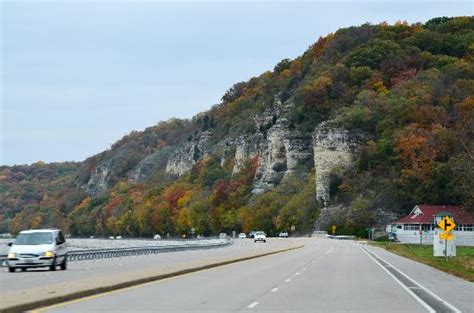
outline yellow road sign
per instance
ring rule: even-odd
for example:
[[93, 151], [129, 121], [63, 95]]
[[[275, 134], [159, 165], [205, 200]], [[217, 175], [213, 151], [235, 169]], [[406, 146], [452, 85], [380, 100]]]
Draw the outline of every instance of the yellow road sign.
[[442, 240], [453, 240], [454, 238], [454, 236], [450, 233], [446, 233], [446, 232], [444, 233], [440, 233], [439, 238]]
[[335, 234], [336, 229], [336, 225], [333, 225], [332, 228], [332, 233]]
[[447, 216], [445, 216], [438, 224], [438, 225], [445, 233], [449, 232], [454, 229], [456, 225], [452, 219]]

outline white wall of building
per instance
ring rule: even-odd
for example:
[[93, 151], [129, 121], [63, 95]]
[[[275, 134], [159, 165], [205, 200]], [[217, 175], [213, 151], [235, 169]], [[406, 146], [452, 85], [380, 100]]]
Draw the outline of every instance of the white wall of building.
[[[456, 246], [474, 246], [474, 231], [453, 231], [453, 233]], [[420, 244], [420, 236], [419, 231], [408, 230], [404, 230], [398, 229], [396, 234], [397, 238], [400, 242], [405, 243]], [[424, 231], [422, 238], [422, 244], [428, 244], [432, 245], [434, 238], [434, 231]]]

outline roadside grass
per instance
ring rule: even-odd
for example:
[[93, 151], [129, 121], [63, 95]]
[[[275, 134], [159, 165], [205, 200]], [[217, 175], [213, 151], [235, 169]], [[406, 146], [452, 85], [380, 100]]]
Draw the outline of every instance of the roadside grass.
[[380, 247], [399, 255], [428, 265], [445, 272], [451, 274], [469, 281], [474, 282], [474, 247], [458, 246], [456, 248], [457, 257], [449, 257], [447, 263], [443, 257], [433, 257], [433, 248], [431, 245], [405, 244], [382, 242], [376, 242], [374, 241], [369, 244]]

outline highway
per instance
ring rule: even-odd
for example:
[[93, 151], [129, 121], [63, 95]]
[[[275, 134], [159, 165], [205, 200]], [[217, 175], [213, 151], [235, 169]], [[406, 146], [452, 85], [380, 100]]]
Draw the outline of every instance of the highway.
[[39, 310], [37, 312], [118, 312], [122, 311], [159, 312], [436, 312], [474, 312], [474, 284], [451, 276], [416, 262], [405, 259], [373, 247], [367, 247], [356, 242], [312, 238], [306, 239], [304, 248], [170, 278], [133, 287], [75, 300]]
[[9, 273], [6, 268], [0, 269], [0, 312], [5, 309], [34, 302], [44, 303], [45, 300], [87, 291], [95, 292], [96, 288], [108, 287], [163, 275], [169, 275], [173, 273], [218, 263], [227, 262], [238, 259], [251, 257], [291, 248], [301, 247], [304, 243], [304, 239], [286, 239], [270, 238], [266, 244], [254, 244], [252, 240], [235, 240], [232, 245], [213, 249], [181, 251], [156, 254], [70, 262], [67, 271], [59, 271], [51, 272], [46, 268], [30, 269], [26, 272]]

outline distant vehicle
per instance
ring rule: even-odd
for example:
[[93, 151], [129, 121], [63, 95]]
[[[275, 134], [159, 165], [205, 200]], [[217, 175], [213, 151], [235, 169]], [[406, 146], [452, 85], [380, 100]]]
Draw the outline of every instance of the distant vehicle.
[[161, 237], [159, 234], [155, 234], [157, 235], [154, 235], [153, 239], [157, 240], [162, 238]]
[[250, 238], [254, 238], [256, 231], [250, 231], [248, 237]]
[[94, 236], [90, 236], [90, 239], [94, 239]]
[[288, 232], [280, 232], [279, 235], [279, 237], [283, 238], [287, 238], [288, 236]]
[[110, 236], [109, 239], [115, 239], [115, 237], [114, 236]]
[[238, 238], [243, 239], [247, 237], [245, 233], [240, 233], [238, 237]]
[[227, 238], [227, 234], [225, 233], [220, 233], [219, 236], [220, 239], [226, 239]]
[[257, 231], [256, 233], [255, 231], [254, 238], [254, 242], [256, 243], [258, 241], [263, 241], [265, 244], [266, 240], [266, 234], [262, 231]]
[[116, 236], [116, 239], [122, 239], [122, 236]]
[[39, 229], [31, 230], [21, 231], [17, 237], [14, 243], [9, 243], [10, 248], [6, 262], [10, 273], [15, 271], [17, 267], [24, 271], [28, 268], [49, 267], [53, 272], [59, 264], [61, 270], [66, 270], [67, 266], [67, 248], [65, 238], [61, 230], [57, 229]]
[[204, 236], [199, 234], [195, 237], [198, 239], [200, 239], [204, 238]]

